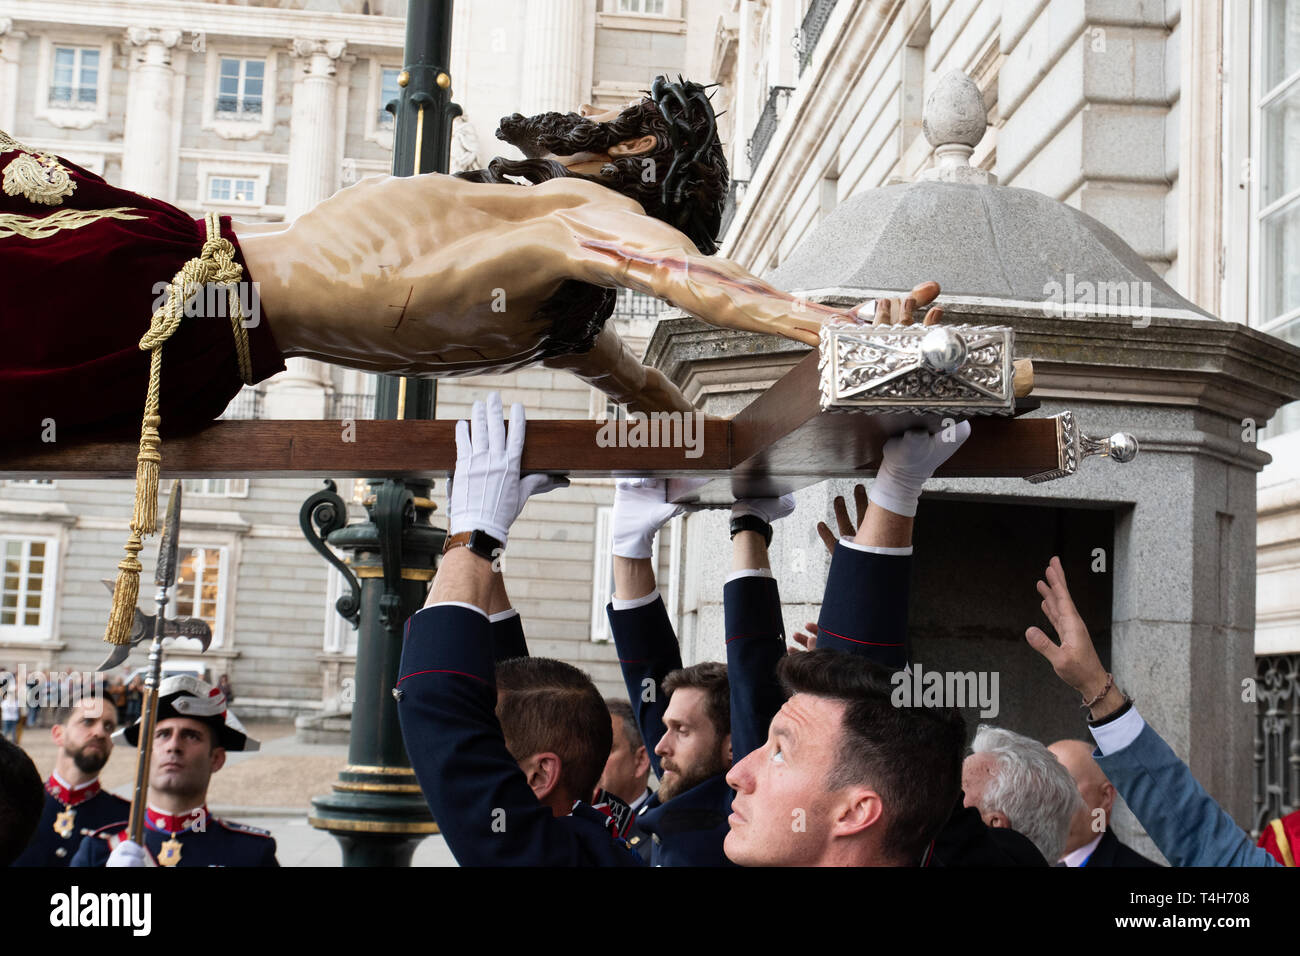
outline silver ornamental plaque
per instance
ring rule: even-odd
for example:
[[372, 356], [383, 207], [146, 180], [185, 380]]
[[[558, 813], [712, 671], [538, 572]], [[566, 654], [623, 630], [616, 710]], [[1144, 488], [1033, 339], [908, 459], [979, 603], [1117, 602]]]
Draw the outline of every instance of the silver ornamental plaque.
[[1013, 358], [1014, 331], [1007, 327], [964, 325], [940, 326], [859, 326], [835, 324], [821, 327], [819, 362], [822, 410], [868, 410], [875, 413], [943, 414], [958, 417], [1014, 414]]

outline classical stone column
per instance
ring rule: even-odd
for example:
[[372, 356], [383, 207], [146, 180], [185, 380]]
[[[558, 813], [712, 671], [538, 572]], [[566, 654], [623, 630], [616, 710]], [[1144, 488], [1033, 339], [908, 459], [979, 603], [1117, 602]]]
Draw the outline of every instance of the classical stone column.
[[[345, 40], [323, 41], [298, 37], [291, 44], [294, 68], [288, 175], [285, 204], [287, 220], [292, 220], [335, 192], [337, 172], [337, 65], [346, 48]], [[285, 370], [268, 384], [265, 401], [266, 417], [278, 419], [319, 419], [328, 416], [332, 392], [326, 368], [322, 363], [302, 358], [288, 358]]]
[[125, 32], [129, 55], [129, 77], [123, 141], [122, 184], [126, 189], [169, 200], [172, 153], [176, 145], [171, 142], [173, 89], [176, 78], [172, 65], [172, 51], [181, 38], [181, 32], [173, 29], [160, 30], [146, 27], [131, 27]]
[[291, 51], [295, 61], [290, 135], [289, 172], [286, 194], [286, 218], [291, 220], [334, 192], [336, 169], [336, 114], [335, 107], [337, 62], [346, 48], [345, 40], [325, 41], [297, 38], [292, 42]]
[[13, 19], [6, 17], [0, 17], [0, 129], [17, 137], [16, 125], [18, 86], [18, 73], [20, 64], [22, 43], [27, 37], [27, 33], [13, 30]]
[[582, 93], [582, 48], [584, 4], [581, 0], [526, 0], [524, 35], [526, 39], [522, 69], [522, 85], [523, 103], [519, 110], [526, 115], [551, 110], [566, 112], [578, 110]]

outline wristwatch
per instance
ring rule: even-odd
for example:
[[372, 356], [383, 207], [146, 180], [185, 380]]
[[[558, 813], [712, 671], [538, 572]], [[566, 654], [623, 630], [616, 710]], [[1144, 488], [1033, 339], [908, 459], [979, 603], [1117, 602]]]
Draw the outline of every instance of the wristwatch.
[[501, 541], [478, 529], [468, 532], [463, 532], [447, 536], [443, 550], [444, 555], [457, 547], [464, 546], [476, 555], [490, 562], [495, 561], [502, 551], [504, 546]]
[[757, 515], [749, 514], [731, 518], [730, 526], [730, 536], [734, 539], [735, 535], [742, 531], [755, 531], [764, 537], [765, 545], [770, 546], [772, 535], [772, 525]]

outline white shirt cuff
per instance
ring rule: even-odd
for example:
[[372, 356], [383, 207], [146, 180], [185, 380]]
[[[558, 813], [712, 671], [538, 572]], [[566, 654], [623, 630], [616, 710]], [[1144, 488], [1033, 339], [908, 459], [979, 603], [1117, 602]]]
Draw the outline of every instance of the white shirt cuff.
[[487, 618], [488, 618], [487, 612], [483, 609], [477, 606], [465, 602], [449, 601], [444, 602], [438, 602], [421, 609], [426, 610], [437, 607], [461, 607], [475, 612]]
[[774, 576], [770, 569], [746, 569], [731, 572], [727, 577], [724, 583], [730, 583], [731, 581], [747, 577], [758, 577], [773, 578]]
[[893, 556], [909, 556], [913, 554], [913, 547], [890, 547], [870, 546], [857, 544], [850, 537], [840, 537], [840, 544], [852, 549], [870, 553]]
[[1135, 707], [1131, 706], [1123, 716], [1097, 727], [1090, 727], [1090, 731], [1102, 755], [1109, 755], [1127, 747], [1138, 737], [1146, 725]]
[[509, 617], [518, 616], [517, 610], [511, 608], [494, 614], [488, 615], [488, 619], [490, 623], [496, 623], [511, 618]]
[[657, 588], [645, 596], [632, 599], [620, 599], [611, 595], [611, 605], [615, 611], [619, 611], [628, 610], [641, 607], [652, 603], [660, 598], [660, 594]]

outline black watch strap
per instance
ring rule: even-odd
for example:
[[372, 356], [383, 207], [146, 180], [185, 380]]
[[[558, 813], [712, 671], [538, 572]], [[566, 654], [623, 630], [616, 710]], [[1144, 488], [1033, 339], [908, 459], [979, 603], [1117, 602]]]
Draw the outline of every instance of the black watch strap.
[[770, 546], [772, 535], [772, 525], [759, 516], [750, 514], [731, 518], [730, 526], [730, 536], [734, 539], [735, 535], [743, 531], [753, 531], [762, 535], [766, 545]]

